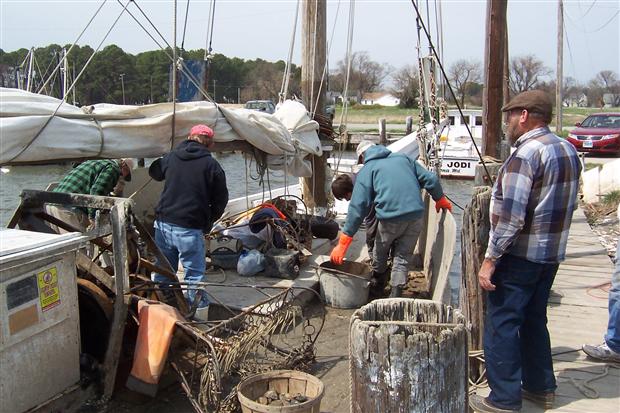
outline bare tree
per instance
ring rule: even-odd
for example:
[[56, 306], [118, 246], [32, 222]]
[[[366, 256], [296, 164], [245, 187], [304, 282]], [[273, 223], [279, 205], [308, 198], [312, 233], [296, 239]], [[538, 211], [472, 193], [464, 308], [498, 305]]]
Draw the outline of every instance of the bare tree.
[[459, 96], [460, 106], [464, 105], [465, 98], [468, 94], [469, 90], [473, 84], [477, 84], [481, 81], [482, 75], [480, 62], [472, 60], [460, 59], [451, 65], [448, 71], [448, 77], [450, 82], [455, 90], [455, 93]]
[[408, 107], [417, 107], [417, 101], [419, 94], [419, 90], [418, 67], [411, 65], [407, 65], [396, 71], [392, 76], [393, 84], [394, 85], [392, 91], [398, 98], [399, 96], [401, 106]]
[[614, 107], [620, 105], [620, 82], [616, 73], [610, 70], [603, 70], [596, 75], [588, 84], [588, 99], [591, 105], [598, 105], [602, 107], [605, 105], [604, 98], [604, 94], [612, 94], [612, 99], [611, 103]]
[[616, 72], [609, 70], [603, 70], [596, 75], [595, 79], [607, 92], [612, 93], [614, 88], [618, 86], [619, 83]]
[[544, 66], [543, 62], [533, 55], [527, 55], [512, 58], [510, 65], [509, 86], [510, 90], [513, 95], [535, 88], [540, 84], [542, 78], [551, 74], [551, 70]]
[[[366, 51], [352, 53], [349, 86], [349, 92], [356, 91], [362, 92], [360, 93], [377, 91], [382, 87], [385, 79], [393, 69], [390, 65], [384, 64], [371, 60]], [[347, 60], [343, 59], [337, 63], [337, 67], [332, 73], [330, 80], [332, 90], [343, 90], [347, 71]]]

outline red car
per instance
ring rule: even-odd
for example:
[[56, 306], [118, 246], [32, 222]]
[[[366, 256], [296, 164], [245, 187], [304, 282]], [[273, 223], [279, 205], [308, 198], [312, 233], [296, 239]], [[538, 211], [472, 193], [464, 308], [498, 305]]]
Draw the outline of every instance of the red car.
[[589, 116], [582, 122], [576, 124], [577, 128], [571, 131], [568, 135], [567, 140], [576, 147], [577, 150], [582, 152], [605, 153], [620, 155], [620, 113], [596, 113]]

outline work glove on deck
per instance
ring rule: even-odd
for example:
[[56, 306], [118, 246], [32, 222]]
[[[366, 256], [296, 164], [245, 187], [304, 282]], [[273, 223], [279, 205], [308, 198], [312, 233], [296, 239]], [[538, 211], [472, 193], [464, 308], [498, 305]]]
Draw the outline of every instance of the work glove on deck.
[[340, 266], [343, 262], [344, 257], [348, 249], [352, 242], [353, 238], [349, 236], [344, 233], [341, 233], [338, 244], [332, 251], [330, 257], [331, 262]]
[[437, 200], [435, 204], [436, 212], [438, 212], [442, 209], [445, 210], [452, 211], [452, 203], [448, 200], [446, 196], [444, 195], [438, 200]]

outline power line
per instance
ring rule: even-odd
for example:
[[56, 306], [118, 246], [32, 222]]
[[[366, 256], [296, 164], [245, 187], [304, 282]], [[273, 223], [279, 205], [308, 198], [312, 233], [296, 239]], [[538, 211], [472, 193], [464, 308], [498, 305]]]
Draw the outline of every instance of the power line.
[[584, 31], [586, 34], [590, 34], [595, 33], [603, 29], [610, 23], [620, 14], [620, 10], [618, 10], [605, 24], [598, 28], [592, 31]]

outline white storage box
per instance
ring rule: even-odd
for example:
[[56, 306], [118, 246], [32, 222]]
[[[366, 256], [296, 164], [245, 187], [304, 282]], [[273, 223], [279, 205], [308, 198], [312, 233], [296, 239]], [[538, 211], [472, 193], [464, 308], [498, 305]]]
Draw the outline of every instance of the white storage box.
[[80, 233], [55, 235], [12, 229], [2, 229], [0, 233], [0, 364], [2, 371], [0, 375], [0, 398], [3, 412], [23, 412], [44, 402], [80, 380], [79, 360], [80, 344], [75, 252], [87, 239]]

